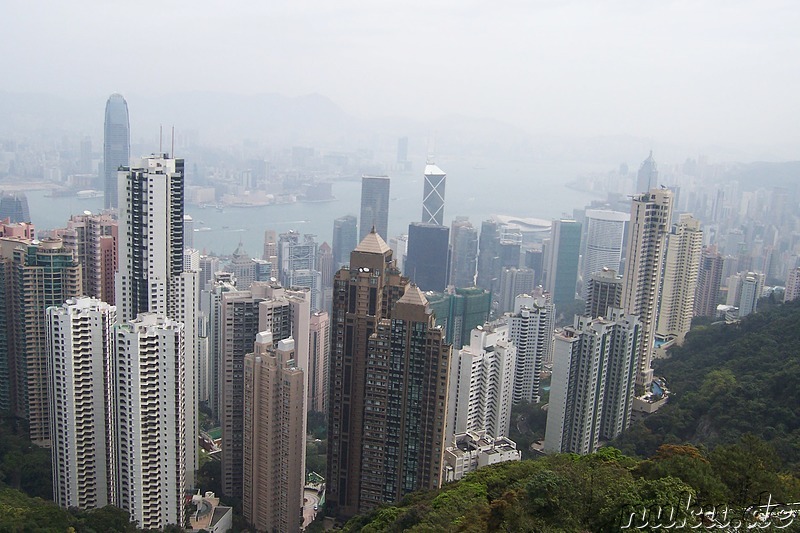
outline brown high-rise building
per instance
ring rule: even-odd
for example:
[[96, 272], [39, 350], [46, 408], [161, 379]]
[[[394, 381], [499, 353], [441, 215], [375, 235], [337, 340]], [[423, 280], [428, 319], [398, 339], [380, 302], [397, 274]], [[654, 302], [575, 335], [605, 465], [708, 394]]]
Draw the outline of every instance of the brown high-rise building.
[[331, 340], [328, 449], [327, 504], [335, 516], [343, 518], [374, 509], [383, 503], [396, 501], [411, 491], [438, 487], [441, 482], [441, 466], [445, 440], [444, 434], [449, 361], [452, 347], [444, 343], [444, 330], [437, 328], [429, 306], [421, 291], [401, 276], [392, 259], [392, 251], [373, 229], [352, 252], [349, 266], [335, 274]]
[[724, 263], [724, 258], [717, 250], [716, 246], [712, 245], [703, 249], [698, 276], [694, 304], [694, 316], [714, 317], [716, 312], [718, 301]]
[[258, 531], [299, 531], [302, 523], [302, 513], [304, 470], [304, 454], [298, 451], [304, 449], [305, 434], [304, 413], [304, 372], [296, 366], [294, 342], [291, 338], [279, 341], [274, 348], [272, 333], [262, 332], [256, 336], [254, 353], [247, 354], [244, 359], [244, 444], [243, 453], [244, 467], [243, 516]]
[[81, 265], [83, 282], [83, 295], [99, 299], [111, 305], [115, 305], [115, 274], [117, 270], [118, 256], [117, 248], [118, 244], [118, 221], [108, 214], [92, 214], [88, 212], [81, 215], [73, 215], [70, 219], [66, 228], [55, 231], [63, 239], [64, 247], [72, 250]]
[[13, 375], [8, 376], [14, 381], [11, 403], [14, 414], [28, 420], [31, 440], [39, 446], [50, 447], [50, 395], [48, 381], [46, 325], [46, 309], [51, 306], [58, 306], [68, 299], [81, 296], [81, 269], [72, 252], [64, 247], [61, 239], [53, 238], [29, 242], [4, 238], [2, 256], [7, 257], [11, 253], [12, 261], [6, 272], [12, 279], [10, 292], [2, 295], [10, 305], [10, 315], [6, 317], [7, 350], [10, 354], [9, 360], [13, 360]]

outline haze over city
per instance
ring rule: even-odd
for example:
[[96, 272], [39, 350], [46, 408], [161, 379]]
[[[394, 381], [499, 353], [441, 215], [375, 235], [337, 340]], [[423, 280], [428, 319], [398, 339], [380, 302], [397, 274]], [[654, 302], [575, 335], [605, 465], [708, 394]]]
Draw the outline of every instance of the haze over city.
[[[131, 104], [132, 138], [141, 138], [160, 121], [180, 129], [218, 128], [219, 122], [200, 124], [185, 114], [153, 112], [159, 101], [196, 101], [199, 107], [230, 99], [244, 114], [254, 95], [277, 94], [290, 98], [314, 94], [325, 96], [355, 119], [411, 126], [422, 120], [421, 133], [444, 142], [459, 129], [438, 118], [454, 115], [502, 121], [523, 134], [577, 137], [624, 135], [645, 139], [652, 146], [676, 143], [708, 153], [733, 144], [748, 159], [796, 157], [800, 136], [798, 92], [800, 88], [800, 38], [795, 30], [800, 14], [797, 3], [777, 1], [761, 2], [506, 2], [491, 7], [479, 2], [407, 2], [391, 5], [358, 2], [236, 3], [222, 7], [215, 2], [121, 4], [80, 1], [46, 6], [27, 2], [7, 2], [0, 25], [5, 47], [0, 66], [5, 75], [0, 90], [12, 93], [39, 93], [62, 96], [67, 104], [101, 102], [111, 92], [122, 92]], [[209, 141], [224, 142], [220, 137], [203, 130]], [[89, 132], [91, 123], [85, 119], [78, 125]]]
[[10, 0], [0, 10], [0, 402], [0, 510], [0, 530], [145, 531], [450, 531], [614, 531], [662, 514], [692, 527], [764, 527], [797, 514], [800, 503], [800, 395], [800, 35], [800, 5], [791, 2], [516, 0], [499, 4], [411, 0], [393, 4], [358, 2], [100, 2], [81, 0], [56, 5]]

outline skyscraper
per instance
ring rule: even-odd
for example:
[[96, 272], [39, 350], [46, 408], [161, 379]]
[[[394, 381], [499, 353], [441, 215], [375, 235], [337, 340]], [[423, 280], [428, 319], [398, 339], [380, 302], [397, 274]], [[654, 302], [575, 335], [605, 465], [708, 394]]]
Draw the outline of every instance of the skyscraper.
[[656, 163], [653, 157], [653, 152], [651, 150], [647, 159], [644, 160], [640, 166], [637, 176], [637, 181], [635, 194], [647, 193], [649, 191], [658, 187], [658, 172]]
[[553, 356], [554, 360], [544, 446], [544, 451], [586, 454], [597, 451], [599, 439], [612, 439], [630, 424], [630, 418], [639, 345], [639, 318], [614, 309], [609, 319], [576, 316], [573, 326], [564, 328], [554, 336]]
[[463, 288], [475, 286], [478, 246], [478, 233], [466, 217], [456, 217], [452, 222], [450, 235], [452, 247], [452, 256], [450, 278], [449, 284], [459, 288]]
[[113, 397], [117, 400], [116, 416], [117, 460], [116, 479], [118, 486], [117, 506], [128, 512], [140, 529], [162, 529], [168, 524], [183, 525], [188, 453], [185, 408], [185, 378], [186, 344], [183, 324], [154, 313], [141, 312], [136, 319], [118, 325], [115, 329], [116, 348], [113, 373], [114, 379]]
[[651, 362], [658, 307], [658, 298], [660, 290], [667, 234], [672, 214], [672, 192], [666, 189], [654, 189], [647, 192], [634, 196], [631, 203], [631, 219], [628, 229], [626, 253], [626, 264], [623, 279], [622, 306], [626, 313], [638, 315], [642, 323], [640, 359], [638, 366], [637, 384], [648, 385], [652, 380]]
[[119, 171], [119, 253], [116, 294], [118, 317], [123, 324], [131, 321], [144, 312], [156, 313], [183, 324], [183, 331], [186, 341], [183, 349], [184, 401], [186, 457], [183, 463], [186, 469], [185, 478], [188, 487], [194, 488], [194, 477], [197, 466], [197, 438], [198, 432], [196, 376], [196, 326], [199, 292], [197, 288], [199, 273], [184, 270], [184, 159], [169, 158], [167, 154], [155, 154], [138, 161], [137, 166]]
[[23, 193], [0, 194], [0, 221], [7, 219], [12, 223], [20, 223], [31, 222], [27, 196]]
[[533, 270], [528, 268], [502, 267], [498, 292], [496, 296], [497, 306], [496, 311], [497, 315], [512, 311], [514, 308], [515, 298], [521, 294], [532, 294], [535, 286], [534, 282], [535, 274]]
[[264, 298], [256, 297], [249, 291], [223, 292], [221, 303], [221, 327], [222, 339], [220, 347], [221, 373], [221, 388], [220, 419], [222, 430], [221, 480], [223, 493], [228, 497], [241, 499], [243, 495], [244, 473], [243, 469], [244, 419], [245, 394], [243, 376], [245, 355], [252, 352], [256, 335], [264, 329], [259, 328], [259, 313], [258, 304]]
[[460, 349], [464, 344], [469, 344], [471, 332], [475, 327], [483, 325], [489, 318], [491, 307], [491, 292], [476, 287], [458, 288], [451, 286], [443, 293], [429, 291], [425, 293], [430, 307], [436, 318], [437, 323], [446, 333], [446, 342], [453, 345], [454, 350]]
[[83, 295], [97, 298], [114, 306], [115, 301], [115, 274], [117, 270], [118, 258], [118, 221], [107, 214], [92, 214], [88, 211], [81, 215], [73, 215], [68, 222], [67, 228], [55, 231], [63, 240], [65, 248], [72, 250], [82, 269]]
[[247, 407], [244, 411], [244, 467], [243, 516], [258, 531], [299, 531], [302, 523], [302, 512], [305, 457], [297, 451], [304, 449], [305, 430], [303, 406], [304, 386], [303, 370], [297, 368], [294, 358], [294, 342], [291, 338], [278, 341], [275, 348], [270, 332], [261, 332], [256, 337], [253, 351], [244, 357], [244, 403]]
[[604, 268], [602, 270], [592, 273], [589, 280], [585, 304], [584, 315], [594, 318], [606, 316], [609, 307], [620, 308], [622, 300], [623, 279], [614, 269]]
[[[442, 464], [445, 442], [448, 383], [448, 367], [452, 348], [444, 342], [444, 334], [435, 324], [435, 320], [420, 289], [409, 283], [404, 294], [396, 303], [390, 317], [379, 320], [374, 334], [368, 338], [363, 419], [363, 452], [361, 457], [360, 502], [361, 510], [372, 510], [386, 503], [399, 501], [405, 495], [418, 490], [438, 488], [441, 484]], [[385, 411], [372, 407], [386, 405]]]
[[104, 135], [104, 178], [105, 190], [104, 205], [106, 209], [118, 207], [118, 185], [117, 172], [122, 167], [127, 167], [130, 163], [130, 137], [129, 120], [127, 103], [122, 95], [114, 93], [108, 98], [105, 110]]
[[309, 328], [310, 341], [309, 354], [309, 370], [308, 407], [309, 411], [326, 412], [327, 406], [328, 383], [330, 348], [330, 324], [328, 312], [318, 311], [311, 314]]
[[408, 251], [404, 267], [404, 274], [424, 291], [443, 291], [448, 284], [449, 262], [449, 228], [435, 224], [411, 223], [409, 227], [408, 240]]
[[370, 232], [352, 252], [348, 269], [342, 269], [335, 275], [331, 341], [328, 448], [327, 502], [334, 516], [347, 517], [374, 508], [383, 502], [395, 501], [409, 491], [439, 486], [444, 439], [445, 402], [440, 399], [447, 394], [447, 373], [442, 371], [449, 361], [450, 349], [443, 341], [443, 331], [435, 326], [425, 298], [416, 287], [407, 287], [408, 281], [394, 265], [391, 249], [376, 232]]
[[678, 223], [674, 225], [667, 237], [667, 246], [660, 300], [656, 335], [666, 340], [675, 339], [676, 344], [682, 344], [684, 338], [691, 326], [698, 275], [701, 259], [703, 235], [699, 221], [688, 214], [681, 214]]
[[495, 325], [487, 325], [472, 329], [470, 343], [454, 354], [450, 361], [450, 379], [448, 395], [448, 408], [446, 439], [447, 444], [451, 446], [455, 444], [454, 436], [470, 432], [485, 432], [495, 438], [508, 436], [510, 427], [517, 348], [509, 338], [509, 329], [507, 324]]
[[334, 268], [339, 270], [349, 259], [349, 254], [357, 246], [357, 218], [353, 215], [347, 215], [334, 220], [334, 224], [332, 242], [332, 246], [334, 258]]
[[[244, 384], [243, 380], [244, 356], [251, 352], [254, 340], [259, 332], [271, 331], [273, 343], [292, 337], [295, 343], [295, 365], [304, 372], [303, 390], [308, 390], [309, 349], [310, 293], [308, 289], [285, 289], [277, 283], [254, 282], [250, 291], [229, 292], [222, 295], [222, 341], [221, 345], [222, 377], [220, 417], [222, 426], [223, 449], [222, 458], [222, 487], [227, 496], [241, 499], [244, 486], [243, 456], [244, 438]], [[306, 401], [303, 396], [302, 409], [305, 424]], [[296, 451], [304, 456], [304, 440], [303, 448]]]
[[[713, 245], [703, 249], [698, 277], [694, 306], [694, 315], [699, 316], [714, 317], [716, 313], [716, 309], [718, 302], [724, 264], [724, 258], [717, 250], [717, 246]], [[787, 284], [787, 295], [789, 293]]]
[[446, 177], [446, 173], [433, 163], [426, 164], [424, 172], [424, 191], [423, 196], [422, 223], [430, 224], [443, 225]]
[[79, 298], [47, 309], [48, 354], [51, 373], [52, 453], [54, 500], [60, 507], [85, 509], [100, 508], [116, 501], [111, 471], [116, 467], [115, 460], [113, 432], [110, 388], [113, 374], [112, 361], [114, 340], [113, 327], [116, 317], [116, 308], [94, 298]]
[[784, 298], [784, 302], [794, 301], [800, 298], [800, 267], [795, 267], [790, 269], [787, 279]]
[[587, 209], [586, 214], [587, 231], [583, 261], [581, 291], [582, 297], [586, 299], [586, 291], [592, 274], [606, 268], [616, 271], [620, 269], [622, 256], [625, 226], [626, 222], [630, 220], [630, 214], [615, 211]]
[[51, 306], [58, 306], [68, 299], [79, 297], [82, 291], [81, 268], [70, 250], [64, 248], [62, 240], [56, 237], [28, 243], [17, 243], [13, 248], [13, 279], [11, 291], [5, 295], [11, 297], [12, 311], [10, 325], [13, 331], [13, 347], [9, 346], [14, 355], [16, 415], [28, 420], [30, 439], [39, 446], [49, 447], [51, 437], [50, 394], [48, 383], [46, 309]]
[[363, 240], [370, 232], [373, 226], [383, 240], [388, 239], [388, 219], [390, 192], [390, 177], [362, 176], [361, 203], [359, 226], [359, 242]]
[[496, 277], [499, 276], [499, 269], [495, 268], [498, 262], [500, 234], [498, 224], [495, 220], [489, 219], [482, 222], [479, 240], [479, 249], [477, 261], [477, 268], [476, 285], [481, 288], [488, 290], [493, 290]]
[[546, 269], [547, 291], [552, 295], [553, 301], [556, 305], [571, 302], [575, 299], [581, 236], [581, 224], [574, 220], [562, 220], [553, 220], [551, 245], [548, 254], [548, 260]]
[[763, 290], [765, 275], [757, 272], [749, 272], [739, 274], [739, 292], [738, 305], [739, 309], [738, 316], [741, 318], [757, 311], [758, 300], [761, 296]]
[[513, 403], [526, 402], [538, 403], [541, 398], [540, 382], [543, 365], [550, 362], [552, 358], [552, 341], [554, 330], [554, 307], [548, 295], [533, 296], [525, 294], [516, 297], [514, 305], [513, 314], [507, 315], [510, 330], [509, 338], [516, 347], [516, 367], [514, 372]]

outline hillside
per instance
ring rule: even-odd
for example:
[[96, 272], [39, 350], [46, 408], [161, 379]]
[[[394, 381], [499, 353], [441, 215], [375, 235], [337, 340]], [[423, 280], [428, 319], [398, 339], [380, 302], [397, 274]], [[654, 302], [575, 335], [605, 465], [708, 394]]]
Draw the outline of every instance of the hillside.
[[[755, 437], [746, 435], [738, 444], [718, 448], [710, 454], [692, 446], [664, 446], [651, 458], [644, 461], [624, 456], [616, 449], [604, 448], [595, 454], [584, 456], [557, 454], [538, 459], [497, 465], [476, 471], [460, 481], [447, 485], [439, 490], [411, 494], [396, 506], [387, 506], [369, 514], [353, 518], [341, 530], [347, 532], [401, 532], [463, 531], [476, 532], [503, 531], [581, 532], [586, 531], [605, 532], [620, 531], [625, 526], [652, 531], [668, 531], [676, 527], [646, 527], [657, 522], [651, 517], [642, 520], [642, 509], [654, 510], [660, 508], [666, 513], [675, 510], [670, 520], [696, 527], [700, 525], [696, 516], [701, 507], [707, 511], [712, 504], [721, 512], [726, 505], [732, 514], [741, 517], [764, 491], [771, 493], [775, 501], [796, 501], [800, 495], [800, 479], [778, 470], [767, 445]], [[773, 516], [772, 524], [781, 526]]]
[[711, 448], [721, 444], [733, 444], [745, 433], [754, 434], [770, 444], [785, 465], [796, 468], [800, 463], [800, 324], [800, 304], [790, 303], [748, 317], [737, 325], [715, 325], [695, 328], [689, 334], [683, 347], [671, 349], [671, 359], [657, 361], [655, 365], [656, 374], [665, 377], [673, 394], [668, 404], [658, 412], [636, 424], [613, 444], [625, 453], [646, 457], [652, 455], [661, 444], [686, 442]]

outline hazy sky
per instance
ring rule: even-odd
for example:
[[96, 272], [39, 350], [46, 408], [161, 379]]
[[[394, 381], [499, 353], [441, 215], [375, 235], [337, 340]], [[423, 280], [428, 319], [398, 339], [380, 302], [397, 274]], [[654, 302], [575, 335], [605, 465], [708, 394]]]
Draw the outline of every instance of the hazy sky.
[[472, 0], [330, 1], [94, 1], [45, 2], [26, 0], [3, 0], [0, 10], [0, 90], [106, 96], [111, 93], [154, 95], [190, 90], [251, 93], [276, 92], [291, 96], [317, 92], [329, 97], [349, 112], [362, 117], [396, 116], [429, 117], [452, 113], [501, 119], [534, 132], [578, 135], [625, 134], [679, 141], [800, 144], [800, 2], [770, 0], [604, 1], [600, 0], [476, 2]]

